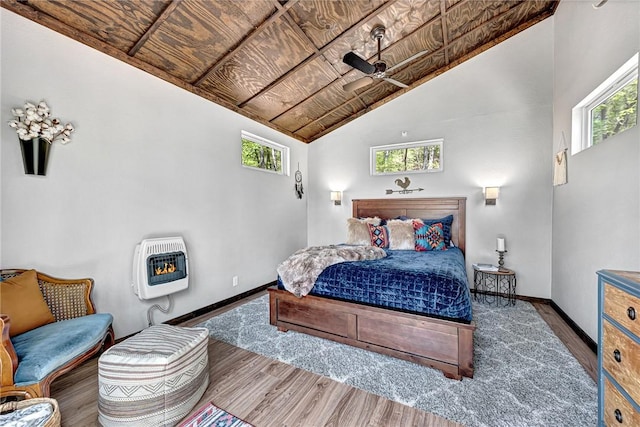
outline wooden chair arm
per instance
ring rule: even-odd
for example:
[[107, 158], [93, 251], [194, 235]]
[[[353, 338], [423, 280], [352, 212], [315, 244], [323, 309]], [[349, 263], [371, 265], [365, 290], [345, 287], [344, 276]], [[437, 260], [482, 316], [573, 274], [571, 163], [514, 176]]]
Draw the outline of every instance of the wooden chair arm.
[[[91, 292], [94, 282], [92, 278], [72, 279], [62, 279], [53, 277], [37, 271], [37, 277], [40, 288], [46, 302], [57, 321], [65, 320], [96, 313], [95, 307], [91, 298]], [[5, 278], [18, 275], [25, 271], [24, 269], [13, 269], [11, 270], [1, 270], [0, 274]]]
[[14, 375], [18, 365], [18, 359], [9, 335], [10, 320], [8, 316], [0, 314], [1, 341], [0, 354], [0, 369], [1, 375], [0, 380], [0, 384], [4, 386], [9, 386], [14, 384]]

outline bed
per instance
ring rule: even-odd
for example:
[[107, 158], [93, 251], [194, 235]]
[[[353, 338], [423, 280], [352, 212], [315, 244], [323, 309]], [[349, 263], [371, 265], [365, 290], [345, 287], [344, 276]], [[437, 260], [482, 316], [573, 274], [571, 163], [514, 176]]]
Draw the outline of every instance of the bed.
[[[447, 378], [460, 379], [464, 377], [473, 378], [473, 333], [476, 327], [470, 315], [451, 314], [451, 317], [423, 314], [402, 308], [393, 308], [319, 295], [310, 294], [300, 298], [285, 290], [275, 286], [268, 289], [270, 301], [270, 323], [281, 331], [294, 330], [392, 356], [441, 370]], [[451, 252], [457, 251], [464, 255], [465, 247], [465, 224], [466, 198], [422, 198], [418, 199], [371, 199], [353, 200], [353, 218], [379, 217], [387, 220], [399, 217], [420, 218], [439, 218], [449, 215], [453, 216], [451, 227], [451, 240], [455, 246]], [[464, 290], [468, 296], [469, 292], [463, 260]], [[391, 255], [387, 262], [394, 261]]]

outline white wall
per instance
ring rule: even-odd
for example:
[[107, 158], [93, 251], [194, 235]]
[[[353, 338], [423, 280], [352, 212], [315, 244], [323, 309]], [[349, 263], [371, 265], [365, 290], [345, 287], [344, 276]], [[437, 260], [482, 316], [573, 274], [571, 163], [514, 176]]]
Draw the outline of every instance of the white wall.
[[[568, 184], [554, 188], [553, 229], [553, 287], [552, 298], [592, 339], [597, 340], [597, 269], [640, 270], [640, 132], [637, 126], [568, 159]], [[566, 145], [571, 148], [571, 109], [640, 49], [640, 2], [611, 0], [598, 10], [592, 9], [590, 2], [561, 2], [555, 14], [554, 69], [554, 151], [560, 149], [563, 132], [566, 137]]]
[[[596, 270], [601, 268], [640, 269], [640, 192], [638, 127], [569, 159], [569, 184], [551, 187], [552, 155], [560, 146], [562, 131], [570, 144], [570, 109], [639, 48], [640, 2], [612, 0], [596, 11], [589, 2], [562, 1], [554, 16], [307, 146], [0, 8], [2, 44], [0, 122], [7, 123], [11, 108], [29, 100], [47, 99], [55, 116], [75, 123], [77, 130], [68, 146], [54, 145], [47, 178], [24, 176], [16, 136], [8, 126], [1, 126], [0, 266], [36, 268], [55, 276], [68, 277], [90, 276], [97, 280], [94, 298], [100, 311], [113, 312], [118, 337], [146, 327], [145, 312], [150, 303], [140, 302], [129, 288], [133, 248], [142, 238], [180, 234], [185, 237], [190, 253], [192, 289], [175, 295], [175, 309], [168, 315], [156, 314], [157, 322], [181, 315], [275, 279], [275, 265], [300, 246], [344, 241], [352, 198], [467, 196], [467, 262], [495, 262], [495, 236], [503, 233], [507, 239], [506, 265], [518, 272], [518, 294], [552, 299], [595, 340], [596, 334]], [[409, 196], [385, 196], [385, 189], [395, 189], [394, 177], [369, 176], [369, 146], [444, 137], [444, 173], [411, 176], [413, 186], [427, 189]], [[238, 136], [242, 128], [291, 147], [291, 162], [304, 172], [305, 198], [297, 201], [293, 194], [293, 179], [243, 169], [239, 164]], [[501, 185], [497, 206], [483, 206], [481, 186]], [[345, 190], [343, 206], [335, 208], [328, 199], [330, 189]], [[240, 286], [231, 288], [231, 276], [240, 276]]]
[[[293, 178], [245, 169], [240, 166], [240, 131], [244, 129], [290, 147], [293, 172], [298, 164], [306, 176], [307, 146], [303, 144], [3, 9], [1, 9], [2, 91], [0, 110], [1, 134], [1, 242], [2, 268], [35, 268], [56, 277], [93, 277], [97, 283], [93, 296], [99, 311], [113, 313], [116, 336], [124, 336], [146, 327], [146, 310], [150, 303], [139, 301], [130, 288], [134, 247], [142, 238], [183, 235], [188, 246], [191, 284], [189, 290], [175, 295], [175, 308], [169, 315], [155, 314], [159, 323], [275, 280], [275, 267], [290, 253], [306, 244], [306, 199], [295, 199]], [[77, 127], [68, 146], [54, 145], [46, 178], [24, 175], [17, 135], [7, 125], [11, 109], [28, 100], [47, 100], [54, 116], [73, 123]], [[231, 287], [233, 275], [239, 275], [239, 287]]]
[[[553, 24], [550, 18], [515, 36], [419, 87], [316, 141], [309, 146], [310, 187], [308, 233], [310, 245], [344, 242], [346, 234], [346, 219], [351, 213], [351, 199], [363, 198], [467, 196], [467, 265], [476, 262], [496, 262], [495, 239], [498, 234], [505, 234], [507, 242], [505, 265], [517, 271], [518, 294], [546, 298], [551, 297], [551, 177]], [[385, 189], [400, 189], [393, 184], [397, 176], [373, 177], [369, 175], [369, 147], [397, 142], [444, 138], [444, 173], [411, 175], [412, 187], [424, 187], [425, 191], [407, 196], [385, 196]], [[484, 206], [482, 186], [502, 186], [497, 206]], [[342, 189], [346, 200], [338, 208], [328, 200], [330, 189]], [[402, 130], [409, 132], [406, 138], [401, 137]]]

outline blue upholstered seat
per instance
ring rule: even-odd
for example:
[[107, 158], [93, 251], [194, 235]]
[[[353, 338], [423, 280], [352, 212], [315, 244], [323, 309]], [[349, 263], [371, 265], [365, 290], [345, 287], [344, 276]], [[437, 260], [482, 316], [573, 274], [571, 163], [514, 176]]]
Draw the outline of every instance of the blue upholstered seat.
[[19, 364], [14, 376], [14, 381], [17, 386], [39, 382], [54, 371], [99, 344], [104, 338], [106, 332], [113, 320], [112, 315], [107, 313], [99, 313], [51, 323], [10, 338], [18, 357]]

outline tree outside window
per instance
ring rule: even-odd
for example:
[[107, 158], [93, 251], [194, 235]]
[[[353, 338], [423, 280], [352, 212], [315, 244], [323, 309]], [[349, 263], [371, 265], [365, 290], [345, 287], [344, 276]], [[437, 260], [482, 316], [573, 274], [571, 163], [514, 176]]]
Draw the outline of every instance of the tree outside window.
[[243, 166], [284, 175], [288, 175], [289, 171], [288, 162], [288, 147], [283, 146], [255, 135], [242, 131], [241, 134], [242, 150], [241, 157]]
[[395, 174], [411, 172], [437, 172], [442, 170], [442, 139], [437, 140], [421, 141], [409, 143], [371, 147], [371, 171], [372, 175], [383, 174]]
[[636, 77], [607, 99], [591, 110], [592, 137], [591, 144], [595, 145], [602, 142], [608, 138], [632, 127], [637, 124], [638, 98], [638, 78]]

